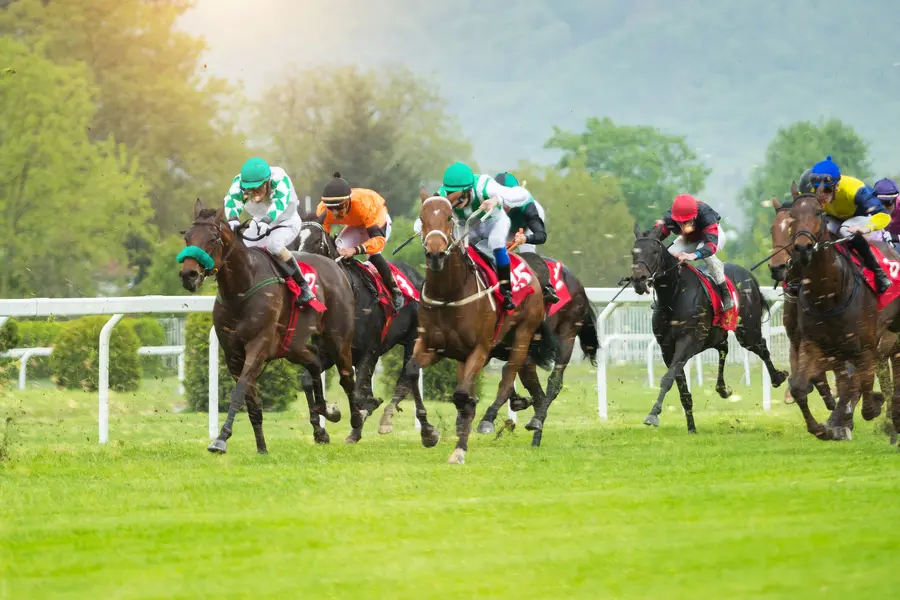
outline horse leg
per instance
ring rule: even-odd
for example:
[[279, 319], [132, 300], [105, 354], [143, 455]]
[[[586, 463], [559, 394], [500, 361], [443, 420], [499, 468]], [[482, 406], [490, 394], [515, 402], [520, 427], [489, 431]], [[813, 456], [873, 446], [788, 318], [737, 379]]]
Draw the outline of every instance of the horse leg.
[[[559, 357], [547, 382], [547, 391], [541, 403], [535, 402], [535, 414], [527, 425], [525, 429], [533, 428], [532, 447], [540, 446], [542, 434], [542, 426], [545, 421], [549, 407], [562, 390], [564, 373], [573, 352], [576, 334], [575, 328], [567, 328], [560, 332], [560, 346]], [[520, 372], [523, 383], [534, 398], [538, 398], [534, 394], [542, 392], [536, 368], [532, 363], [527, 363]], [[526, 378], [531, 380], [530, 385]]]
[[[455, 449], [448, 460], [449, 464], [463, 464], [468, 443], [471, 427], [475, 414], [475, 401], [472, 395], [475, 377], [481, 371], [488, 359], [489, 351], [485, 346], [477, 346], [469, 356], [459, 378], [457, 387], [454, 394], [453, 400], [458, 412], [456, 427], [458, 439]], [[503, 380], [499, 389], [503, 390]], [[511, 383], [507, 382], [507, 387], [511, 387]], [[511, 379], [509, 376], [504, 379]]]
[[790, 387], [791, 393], [801, 411], [807, 427], [808, 432], [823, 440], [827, 439], [826, 428], [815, 420], [809, 409], [808, 400], [810, 377], [809, 373], [823, 372], [819, 367], [822, 363], [822, 352], [816, 344], [808, 341], [800, 342], [798, 350], [797, 369], [791, 376]]
[[[719, 358], [716, 388], [716, 392], [721, 396], [719, 397], [727, 399], [732, 395], [733, 391], [724, 381], [724, 372], [728, 351], [728, 338], [726, 334], [725, 339], [714, 348], [718, 351]], [[685, 404], [683, 400], [681, 404]]]
[[690, 434], [697, 434], [692, 409], [693, 405], [692, 396], [689, 389], [686, 375], [683, 369], [676, 373], [675, 379], [679, 392], [680, 400], [685, 414], [688, 432]]
[[327, 431], [321, 424], [320, 415], [326, 414], [324, 392], [321, 377], [322, 370], [318, 360], [311, 360], [308, 356], [305, 361], [302, 363], [307, 373], [307, 377], [304, 381], [304, 385], [309, 385], [309, 391], [306, 395], [308, 404], [309, 414], [309, 421], [313, 431], [313, 437], [316, 444], [330, 444], [330, 437]]
[[418, 366], [414, 364], [409, 371], [409, 364], [413, 349], [415, 338], [407, 339], [403, 346], [404, 352], [401, 368], [396, 380], [393, 395], [391, 401], [385, 408], [380, 419], [378, 434], [390, 434], [393, 429], [393, 414], [400, 411], [399, 404], [409, 393], [413, 393], [414, 397], [419, 394], [418, 385], [420, 370]]
[[900, 431], [900, 352], [893, 352], [890, 359], [892, 368], [894, 374], [893, 381], [893, 392], [890, 410], [890, 420], [886, 420], [886, 432], [890, 437], [890, 443], [893, 445], [897, 443], [897, 432]]
[[[232, 436], [234, 419], [237, 413], [242, 407], [246, 398], [247, 388], [251, 385], [255, 385], [256, 379], [261, 372], [266, 358], [264, 348], [268, 341], [265, 335], [259, 335], [245, 346], [245, 353], [244, 362], [240, 375], [232, 392], [227, 416], [218, 436], [207, 448], [212, 453], [225, 453], [227, 449], [227, 440]], [[262, 435], [262, 427], [260, 419], [260, 431], [257, 439], [258, 451], [260, 448], [258, 441], [263, 440], [263, 449], [265, 449], [264, 439]]]
[[[365, 356], [356, 369], [355, 384], [354, 394], [356, 398], [356, 404], [359, 408], [364, 422], [384, 401], [379, 398], [374, 398], [372, 388], [372, 379], [374, 372], [374, 368], [378, 360], [377, 352], [373, 351]], [[358, 438], [354, 441], [359, 441]]]
[[537, 372], [537, 367], [534, 363], [529, 361], [520, 369], [519, 374], [523, 384], [531, 395], [534, 400], [534, 414], [526, 425], [526, 430], [533, 431], [532, 444], [533, 448], [541, 445], [543, 425], [546, 418], [550, 402], [548, 397], [544, 393]]
[[[486, 410], [475, 431], [480, 434], [491, 434], [495, 432], [494, 420], [497, 418], [499, 410], [508, 399], [499, 394], [490, 406]], [[511, 364], [507, 362], [502, 369], [501, 380], [508, 375], [511, 368]], [[525, 401], [523, 406], [523, 401], [517, 401], [515, 410], [523, 410], [528, 407], [529, 403]], [[460, 363], [459, 379], [463, 378], [464, 364]], [[515, 374], [511, 377], [514, 381], [516, 375]]]
[[570, 360], [574, 349], [577, 332], [574, 327], [564, 329], [559, 333], [560, 345], [559, 355], [553, 370], [548, 378], [547, 387], [546, 399], [548, 406], [557, 398], [563, 387], [564, 373]]
[[852, 419], [852, 413], [861, 391], [866, 384], [866, 371], [871, 372], [868, 379], [870, 388], [874, 381], [874, 372], [869, 368], [864, 367], [856, 369], [848, 369], [845, 363], [839, 363], [835, 371], [839, 397], [835, 407], [825, 424], [828, 440], [840, 440], [851, 439]]
[[[422, 339], [417, 337], [412, 352], [411, 357], [407, 362], [405, 368], [407, 374], [410, 378], [415, 374], [416, 380], [420, 370], [437, 362], [440, 358], [436, 351], [427, 349]], [[421, 427], [420, 433], [423, 446], [432, 447], [436, 445], [440, 438], [440, 434], [427, 420], [427, 414], [416, 384], [413, 393], [416, 404], [416, 415], [419, 420]]]
[[354, 374], [352, 359], [352, 337], [348, 336], [339, 348], [336, 343], [326, 338], [326, 342], [331, 348], [330, 354], [334, 356], [339, 375], [339, 382], [347, 397], [351, 413], [350, 418], [351, 432], [345, 439], [345, 443], [356, 443], [361, 439], [362, 427], [365, 420], [360, 406], [356, 401]]
[[683, 370], [685, 364], [697, 351], [693, 348], [698, 344], [693, 338], [688, 335], [678, 338], [671, 356], [666, 362], [668, 368], [666, 372], [663, 376], [660, 383], [660, 390], [657, 399], [648, 415], [643, 422], [646, 425], [658, 426], [664, 398], [672, 386], [675, 380], [676, 373]]
[[836, 402], [832, 394], [830, 387], [828, 383], [826, 374], [822, 372], [822, 374], [812, 379], [812, 383], [822, 398], [827, 410], [832, 410], [835, 408]]
[[876, 418], [881, 414], [883, 405], [885, 401], [885, 392], [891, 385], [891, 378], [890, 369], [887, 358], [878, 357], [875, 366], [879, 383], [881, 388], [881, 393], [873, 391], [869, 397], [863, 395], [863, 405], [861, 413], [865, 421], [870, 421]]
[[264, 438], [262, 425], [263, 417], [262, 403], [260, 398], [258, 385], [254, 382], [254, 384], [248, 387], [246, 400], [247, 406], [248, 416], [254, 432], [258, 454], [268, 454], [266, 443]]
[[763, 362], [769, 374], [771, 382], [773, 387], [777, 388], [788, 379], [788, 372], [776, 368], [772, 362], [769, 349], [760, 329], [758, 328], [752, 331], [745, 327], [739, 326], [736, 331], [736, 336], [741, 346], [757, 355]]

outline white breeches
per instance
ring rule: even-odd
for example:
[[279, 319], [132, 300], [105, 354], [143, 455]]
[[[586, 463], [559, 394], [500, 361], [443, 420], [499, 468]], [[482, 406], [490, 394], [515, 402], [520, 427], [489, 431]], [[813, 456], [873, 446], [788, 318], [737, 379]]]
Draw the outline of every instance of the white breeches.
[[[869, 217], [865, 216], [860, 216], [852, 217], [843, 221], [830, 215], [826, 215], [827, 230], [833, 234], [838, 233], [840, 237], [845, 238], [852, 235], [849, 230], [850, 227], [864, 227], [868, 225], [869, 221]], [[870, 232], [864, 236], [868, 240], [877, 242], [890, 241], [890, 239], [885, 239], [885, 230]]]
[[475, 217], [472, 231], [469, 235], [469, 243], [475, 245], [481, 251], [489, 256], [493, 256], [493, 251], [505, 247], [511, 224], [509, 217], [502, 209], [495, 209], [490, 218], [483, 222], [478, 221], [478, 217]]
[[[719, 285], [725, 283], [724, 263], [715, 255], [703, 259], [712, 278]], [[688, 253], [695, 252], [705, 245], [704, 243], [686, 242], [682, 236], [679, 236], [677, 240], [669, 247], [670, 254], [675, 255], [685, 252]], [[717, 252], [721, 250], [724, 246], [726, 241], [726, 237], [724, 232], [720, 226], [718, 237]]]
[[[266, 236], [257, 241], [244, 240], [247, 247], [263, 247], [271, 254], [280, 258], [283, 250], [285, 250], [287, 245], [294, 241], [299, 234], [302, 226], [302, 220], [299, 215], [295, 215], [285, 220], [272, 224], [268, 227], [280, 227], [271, 231]], [[260, 235], [257, 221], [251, 220], [249, 226], [246, 228], [244, 236], [254, 238]]]
[[[354, 248], [364, 243], [371, 238], [364, 227], [353, 227], [347, 226], [341, 232], [335, 240], [335, 244], [337, 248]], [[391, 219], [388, 215], [385, 227], [385, 242], [389, 241], [392, 229]]]

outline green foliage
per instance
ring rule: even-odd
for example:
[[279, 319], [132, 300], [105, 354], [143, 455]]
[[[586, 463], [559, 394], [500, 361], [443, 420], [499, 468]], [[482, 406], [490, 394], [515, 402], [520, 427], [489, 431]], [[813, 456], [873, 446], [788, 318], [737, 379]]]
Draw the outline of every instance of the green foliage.
[[[64, 326], [52, 353], [50, 363], [54, 379], [59, 387], [97, 391], [99, 379], [99, 338], [102, 327], [110, 320], [108, 316], [90, 316], [67, 322]], [[123, 392], [137, 390], [141, 377], [141, 371], [137, 353], [140, 343], [132, 325], [128, 321], [118, 323], [113, 330], [110, 341], [109, 362], [109, 385], [111, 390]]]
[[[146, 250], [146, 270], [144, 276], [131, 290], [132, 295], [181, 295], [186, 293], [182, 285], [180, 277], [180, 266], [176, 261], [177, 256], [185, 246], [184, 240], [177, 236], [170, 236], [164, 240], [155, 243]], [[207, 286], [211, 288], [215, 286]]]
[[[18, 330], [18, 323], [12, 319], [8, 319], [0, 329], [0, 353], [19, 347], [20, 337]], [[16, 376], [18, 361], [10, 358], [0, 358], [0, 387], [4, 387], [9, 381]]]
[[[212, 315], [207, 313], [190, 313], [187, 318], [185, 330], [185, 379], [184, 384], [188, 404], [193, 411], [206, 412], [208, 408], [209, 331], [212, 326]], [[284, 410], [297, 399], [300, 389], [299, 380], [300, 368], [282, 358], [268, 363], [258, 382], [259, 388], [264, 410], [279, 411]], [[220, 346], [218, 383], [219, 391], [219, 412], [227, 411], [230, 400], [230, 396], [235, 384], [225, 364], [224, 354]]]
[[[19, 347], [27, 348], [40, 347], [54, 347], [61, 333], [64, 323], [53, 320], [41, 320], [39, 321], [23, 321], [18, 323], [18, 331], [20, 336]], [[29, 360], [27, 371], [29, 379], [46, 379], [52, 376], [50, 365], [50, 356], [46, 357], [34, 357]]]
[[631, 264], [630, 251], [633, 240], [633, 221], [628, 212], [624, 198], [615, 178], [591, 175], [585, 167], [584, 156], [570, 158], [567, 171], [524, 164], [516, 173], [532, 194], [545, 207], [548, 242], [540, 249], [543, 255], [559, 259], [574, 273], [585, 286], [614, 286], [620, 277], [629, 273]]
[[803, 172], [828, 155], [832, 155], [844, 174], [866, 180], [869, 184], [873, 184], [867, 143], [848, 125], [837, 119], [815, 122], [801, 121], [779, 129], [766, 151], [764, 162], [754, 170], [748, 183], [741, 191], [739, 199], [743, 212], [751, 225], [747, 228], [750, 232], [731, 248], [725, 246], [731, 257], [738, 255], [746, 264], [752, 264], [772, 253], [770, 228], [775, 213], [770, 200], [774, 197], [781, 201], [790, 200], [790, 182], [798, 182]]
[[278, 88], [265, 95], [257, 107], [257, 132], [272, 141], [265, 146], [275, 148], [271, 160], [285, 168], [298, 188], [314, 198], [320, 197], [322, 186], [338, 170], [355, 187], [365, 187], [376, 190], [384, 196], [393, 215], [408, 214], [418, 201], [418, 191], [422, 177], [438, 178], [448, 163], [469, 158], [471, 148], [461, 135], [459, 123], [447, 113], [444, 100], [433, 90], [435, 84], [403, 68], [390, 68], [362, 71], [355, 67], [327, 68], [281, 73]]
[[554, 133], [544, 147], [562, 150], [564, 154], [559, 163], [559, 168], [568, 168], [573, 161], [583, 161], [583, 167], [593, 174], [614, 177], [618, 180], [632, 217], [646, 229], [668, 209], [675, 195], [679, 193], [697, 193], [703, 189], [705, 181], [711, 170], [698, 161], [695, 153], [686, 142], [684, 137], [665, 134], [653, 127], [616, 125], [610, 118], [589, 118], [587, 122], [585, 132], [573, 133], [554, 127]]
[[[139, 317], [141, 318], [126, 319], [122, 322], [128, 322], [133, 328], [139, 340], [139, 346], [161, 346], [166, 345], [166, 336], [164, 328], [157, 318], [151, 316]], [[143, 376], [148, 378], [152, 377], [157, 378], [167, 375], [162, 356], [139, 356]]]
[[[457, 386], [457, 362], [452, 360], [443, 360], [423, 370], [423, 380], [424, 400], [450, 402]], [[397, 345], [380, 358], [383, 369], [377, 381], [388, 396], [384, 400], [391, 400], [397, 379], [403, 367], [403, 348]], [[484, 382], [484, 375], [483, 371], [476, 377], [474, 392], [475, 396], [482, 397], [485, 391]], [[407, 396], [410, 401], [411, 396]]]

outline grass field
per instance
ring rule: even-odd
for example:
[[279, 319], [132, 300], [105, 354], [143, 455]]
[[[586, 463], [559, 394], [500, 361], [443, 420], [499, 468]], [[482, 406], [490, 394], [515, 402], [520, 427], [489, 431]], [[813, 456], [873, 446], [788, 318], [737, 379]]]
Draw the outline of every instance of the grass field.
[[[598, 420], [592, 369], [572, 368], [566, 391], [551, 409], [541, 449], [530, 448], [530, 434], [521, 429], [499, 437], [474, 435], [465, 466], [445, 464], [455, 442], [453, 406], [429, 404], [430, 418], [444, 435], [437, 448], [423, 449], [413, 428], [411, 404], [395, 420], [395, 434], [380, 437], [372, 419], [359, 446], [343, 445], [348, 419], [330, 426], [332, 446], [314, 446], [303, 401], [284, 414], [265, 414], [269, 456], [257, 456], [246, 414], [239, 416], [227, 456], [207, 453], [206, 415], [178, 412], [173, 380], [145, 382], [138, 394], [112, 394], [109, 445], [96, 445], [96, 394], [60, 392], [45, 383], [25, 392], [8, 391], [0, 397], [0, 416], [10, 417], [0, 475], [0, 598], [690, 598], [895, 598], [900, 545], [895, 531], [900, 455], [870, 423], [858, 419], [853, 442], [823, 443], [806, 434], [796, 407], [781, 404], [782, 390], [773, 392], [773, 412], [761, 413], [758, 389], [746, 389], [736, 368], [728, 375], [738, 397], [722, 401], [709, 385], [694, 391], [698, 436], [688, 436], [675, 390], [669, 395], [659, 430], [640, 425], [655, 396], [640, 368], [610, 368], [610, 422]], [[826, 412], [817, 398], [813, 408], [823, 420]], [[346, 401], [330, 393], [346, 411]]]

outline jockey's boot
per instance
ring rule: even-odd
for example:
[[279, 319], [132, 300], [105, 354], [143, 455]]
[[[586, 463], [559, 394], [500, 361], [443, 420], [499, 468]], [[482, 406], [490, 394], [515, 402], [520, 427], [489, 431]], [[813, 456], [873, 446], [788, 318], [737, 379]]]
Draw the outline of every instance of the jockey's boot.
[[722, 311], [726, 312], [734, 307], [734, 303], [727, 285], [727, 281], [726, 281], [718, 285], [722, 302]]
[[312, 292], [300, 269], [299, 265], [294, 257], [287, 263], [292, 269], [291, 277], [298, 285], [300, 289], [300, 293], [295, 302], [300, 306], [303, 306], [315, 298], [315, 296]]
[[512, 300], [511, 276], [510, 271], [510, 264], [497, 267], [497, 272], [499, 279], [499, 285], [502, 296], [503, 297], [502, 306], [505, 311], [510, 312], [515, 311], [515, 305]]
[[884, 271], [872, 252], [869, 242], [862, 235], [856, 234], [851, 238], [850, 245], [856, 250], [866, 267], [874, 273], [877, 294], [883, 294], [892, 284], [891, 280]]
[[556, 294], [553, 285], [548, 283], [542, 286], [542, 291], [545, 304], [549, 306], [556, 303], [560, 301], [560, 298]]
[[390, 291], [392, 296], [392, 303], [395, 310], [398, 311], [403, 307], [404, 303], [403, 295], [394, 277], [390, 266], [380, 253], [369, 256], [369, 261], [376, 269], [387, 287]]

